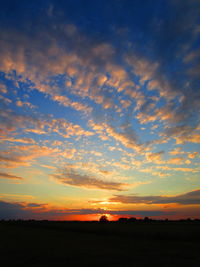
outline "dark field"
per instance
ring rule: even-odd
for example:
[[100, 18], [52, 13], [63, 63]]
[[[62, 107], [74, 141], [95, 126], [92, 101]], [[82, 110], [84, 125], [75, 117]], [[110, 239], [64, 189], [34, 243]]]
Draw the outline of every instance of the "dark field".
[[162, 266], [179, 266], [200, 267], [200, 221], [184, 222], [154, 222], [144, 223], [139, 222], [133, 223], [127, 223], [111, 222], [107, 223], [93, 222], [52, 222], [36, 221], [22, 222], [0, 222], [1, 246], [1, 266], [102, 266]]

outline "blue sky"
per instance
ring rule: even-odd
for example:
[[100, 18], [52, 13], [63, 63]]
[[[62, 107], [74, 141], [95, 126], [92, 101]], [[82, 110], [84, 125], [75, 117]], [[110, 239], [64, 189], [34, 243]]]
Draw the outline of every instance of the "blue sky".
[[97, 1], [7, 1], [1, 5], [0, 16], [0, 89], [1, 113], [0, 118], [1, 134], [0, 167], [1, 189], [0, 194], [1, 200], [0, 209], [2, 218], [16, 218], [16, 214], [25, 218], [74, 219], [96, 219], [101, 213], [110, 214], [110, 219], [114, 219], [121, 214], [128, 216], [134, 215], [140, 217], [144, 215], [176, 218], [185, 217], [198, 217], [200, 184], [199, 177], [200, 119], [199, 121], [200, 93], [199, 87], [200, 81], [200, 1], [135, 1]]

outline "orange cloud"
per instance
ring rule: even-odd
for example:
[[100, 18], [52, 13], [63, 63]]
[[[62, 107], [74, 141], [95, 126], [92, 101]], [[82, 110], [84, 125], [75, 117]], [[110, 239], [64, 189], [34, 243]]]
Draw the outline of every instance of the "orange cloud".
[[36, 158], [45, 157], [47, 156], [54, 157], [59, 153], [59, 149], [55, 148], [50, 148], [45, 146], [33, 145], [28, 145], [26, 146], [14, 146], [8, 150], [2, 150], [0, 153], [0, 163], [4, 166], [12, 168], [14, 167], [21, 166], [30, 166]]
[[159, 163], [162, 163], [162, 157], [164, 153], [164, 151], [159, 151], [161, 152], [151, 153], [146, 153], [146, 157], [148, 161]]

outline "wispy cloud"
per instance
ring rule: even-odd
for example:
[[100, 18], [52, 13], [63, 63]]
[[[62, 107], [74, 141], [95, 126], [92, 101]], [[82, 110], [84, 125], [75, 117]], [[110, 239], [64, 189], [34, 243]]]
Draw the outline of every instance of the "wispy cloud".
[[7, 179], [12, 179], [23, 180], [23, 178], [18, 176], [12, 175], [14, 174], [0, 172], [0, 178]]
[[174, 196], [155, 196], [151, 195], [147, 196], [127, 195], [123, 195], [115, 196], [108, 201], [118, 202], [126, 204], [132, 203], [137, 204], [137, 203], [154, 204], [161, 204], [174, 203], [184, 205], [188, 205], [192, 204], [195, 205], [199, 205], [200, 203], [200, 190], [195, 190], [187, 193]]
[[55, 148], [51, 148], [46, 146], [34, 145], [24, 145], [22, 146], [13, 146], [6, 150], [1, 150], [0, 153], [0, 164], [4, 166], [13, 168], [19, 166], [29, 166], [33, 163], [36, 158], [45, 157], [54, 157], [58, 154], [59, 150], [60, 149]]
[[80, 187], [82, 187], [90, 189], [99, 189], [112, 190], [121, 191], [125, 190], [128, 186], [128, 184], [124, 183], [115, 182], [103, 180], [100, 179], [94, 175], [86, 174], [82, 174], [80, 173], [76, 170], [72, 168], [68, 167], [67, 169], [61, 170], [56, 174], [53, 174], [52, 177], [56, 179], [59, 182], [65, 185]]
[[[45, 118], [41, 114], [33, 115], [35, 116], [17, 114], [9, 109], [5, 110], [1, 110], [1, 128], [4, 134], [5, 135], [9, 135], [7, 134], [21, 130], [25, 132], [40, 134], [44, 134], [55, 133], [62, 136], [63, 137], [68, 138], [71, 136], [90, 136], [94, 134], [90, 131], [84, 130], [81, 126], [68, 121], [66, 119], [62, 118], [55, 119], [49, 118]], [[25, 137], [24, 142], [24, 144], [26, 140], [32, 140]], [[16, 140], [12, 138], [6, 141]]]

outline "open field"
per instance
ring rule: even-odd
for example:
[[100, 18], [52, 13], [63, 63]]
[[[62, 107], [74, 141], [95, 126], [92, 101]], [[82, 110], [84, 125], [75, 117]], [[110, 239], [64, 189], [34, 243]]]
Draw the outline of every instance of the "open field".
[[179, 266], [200, 267], [200, 222], [157, 222], [143, 223], [139, 222], [133, 223], [125, 223], [111, 222], [107, 223], [91, 222], [72, 222], [24, 221], [20, 222], [0, 222], [1, 244], [1, 262], [6, 262], [1, 266], [103, 266]]

